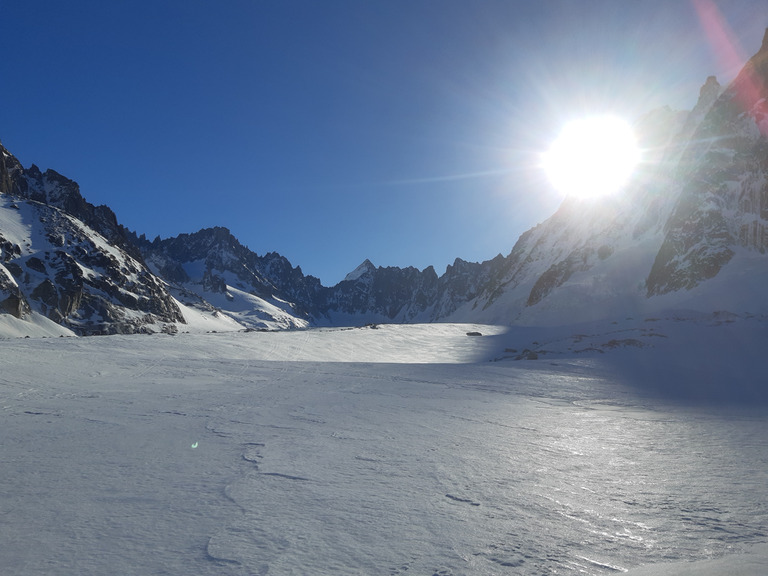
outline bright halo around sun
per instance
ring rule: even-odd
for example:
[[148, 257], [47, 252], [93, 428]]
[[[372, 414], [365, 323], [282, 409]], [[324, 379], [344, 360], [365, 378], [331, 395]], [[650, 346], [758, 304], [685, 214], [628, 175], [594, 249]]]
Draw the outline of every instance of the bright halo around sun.
[[629, 178], [641, 157], [632, 129], [628, 123], [618, 117], [603, 116], [576, 120], [566, 125], [557, 139], [545, 155], [543, 164], [549, 178], [558, 191], [567, 196], [582, 198], [591, 198], [605, 196], [619, 191]]

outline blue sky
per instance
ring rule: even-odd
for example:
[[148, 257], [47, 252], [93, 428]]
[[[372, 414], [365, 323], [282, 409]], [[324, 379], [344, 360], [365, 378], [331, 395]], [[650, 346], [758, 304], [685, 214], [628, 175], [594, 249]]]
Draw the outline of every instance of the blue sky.
[[434, 266], [439, 275], [457, 257], [476, 262], [509, 252], [521, 233], [551, 215], [561, 201], [536, 164], [566, 120], [607, 111], [630, 118], [664, 104], [680, 109], [692, 107], [708, 74], [728, 82], [738, 71], [733, 59], [704, 32], [699, 13], [716, 11], [742, 60], [758, 50], [768, 19], [765, 0], [564, 0], [528, 1], [380, 0], [73, 1], [0, 0], [0, 141], [25, 164], [51, 168], [77, 181], [87, 201], [112, 207], [123, 224], [153, 239], [218, 225], [227, 226], [247, 247], [260, 254], [275, 250], [331, 286], [366, 258], [381, 266]]

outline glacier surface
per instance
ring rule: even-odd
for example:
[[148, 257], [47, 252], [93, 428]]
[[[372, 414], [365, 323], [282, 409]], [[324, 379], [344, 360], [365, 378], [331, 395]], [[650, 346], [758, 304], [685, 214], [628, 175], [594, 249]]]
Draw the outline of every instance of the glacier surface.
[[[766, 574], [768, 509], [768, 408], [717, 397], [691, 399], [691, 391], [710, 374], [724, 387], [759, 379], [766, 337], [763, 321], [728, 316], [693, 319], [648, 318], [631, 325], [605, 324], [544, 331], [477, 325], [413, 325], [275, 332], [11, 339], [0, 341], [0, 451], [0, 565], [6, 575], [196, 574], [201, 575], [311, 574], [616, 574]], [[538, 361], [516, 360], [525, 349], [537, 351]], [[691, 384], [668, 394], [686, 374]]]

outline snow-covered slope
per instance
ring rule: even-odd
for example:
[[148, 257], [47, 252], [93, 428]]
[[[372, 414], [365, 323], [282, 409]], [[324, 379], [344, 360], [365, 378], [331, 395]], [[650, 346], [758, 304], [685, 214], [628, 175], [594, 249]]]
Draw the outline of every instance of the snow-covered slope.
[[311, 277], [305, 277], [300, 269], [292, 267], [286, 259], [274, 252], [260, 257], [241, 244], [226, 228], [218, 227], [201, 230], [193, 234], [183, 234], [173, 238], [150, 242], [135, 236], [135, 241], [151, 269], [168, 282], [176, 297], [189, 306], [201, 310], [214, 310], [217, 314], [228, 316], [240, 326], [255, 329], [274, 329], [301, 328], [309, 325], [306, 303], [294, 304], [298, 297], [305, 296], [304, 300], [320, 287], [319, 281]]
[[[728, 387], [763, 380], [766, 331], [750, 319], [726, 318], [688, 322], [660, 319], [631, 326], [593, 325], [567, 339], [545, 341], [537, 328], [470, 326], [483, 336], [468, 336], [467, 327], [436, 324], [260, 333], [120, 335], [97, 338], [18, 339], [3, 341], [0, 359], [0, 433], [3, 463], [0, 469], [0, 565], [4, 576], [100, 576], [104, 574], [193, 574], [197, 576], [413, 574], [490, 576], [544, 574], [604, 576], [637, 569], [639, 574], [763, 574], [768, 516], [768, 419], [763, 406], [722, 403], [695, 405], [690, 397], [670, 398], [669, 390], [684, 372], [692, 389], [710, 370], [690, 371], [703, 357], [727, 376]], [[512, 346], [534, 346], [541, 344], [539, 360], [484, 362]], [[642, 367], [662, 366], [650, 390], [633, 376]], [[646, 342], [646, 347], [608, 343], [633, 338]]]
[[0, 308], [16, 320], [4, 319], [3, 324], [9, 327], [9, 334], [23, 330], [23, 323], [30, 321], [28, 334], [37, 334], [42, 325], [51, 330], [50, 323], [40, 321], [41, 316], [62, 326], [58, 333], [98, 334], [127, 333], [162, 327], [183, 320], [178, 307], [164, 288], [163, 283], [149, 273], [141, 263], [81, 221], [53, 206], [30, 200], [0, 195]]

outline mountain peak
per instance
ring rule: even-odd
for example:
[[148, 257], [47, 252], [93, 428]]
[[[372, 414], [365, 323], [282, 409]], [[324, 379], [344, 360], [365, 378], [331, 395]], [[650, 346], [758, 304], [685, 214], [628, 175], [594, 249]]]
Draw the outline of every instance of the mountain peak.
[[721, 89], [721, 85], [713, 74], [707, 77], [705, 82], [700, 89], [699, 101], [706, 100], [711, 98], [714, 93], [716, 98], [717, 94], [718, 96]]
[[767, 109], [765, 98], [768, 91], [768, 28], [766, 30], [760, 50], [753, 56], [749, 60], [732, 83], [728, 91], [729, 97], [737, 107], [738, 113], [745, 112], [754, 118], [763, 137], [768, 137], [768, 124], [765, 120]]
[[705, 83], [701, 86], [697, 103], [691, 111], [689, 122], [691, 131], [710, 110], [722, 92], [723, 88], [714, 75], [707, 77]]
[[373, 264], [369, 259], [364, 259], [366, 260], [362, 263], [345, 277], [343, 281], [355, 281], [368, 272], [374, 271], [376, 268]]

